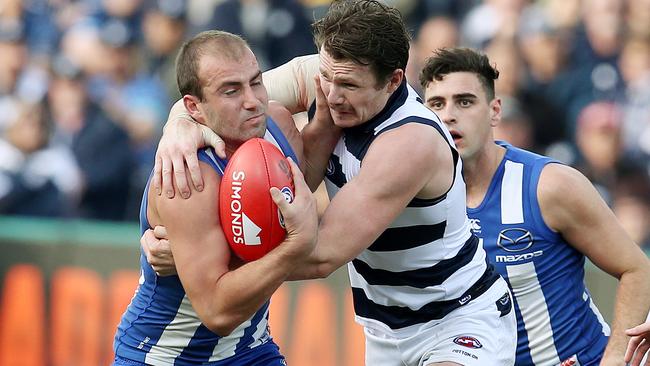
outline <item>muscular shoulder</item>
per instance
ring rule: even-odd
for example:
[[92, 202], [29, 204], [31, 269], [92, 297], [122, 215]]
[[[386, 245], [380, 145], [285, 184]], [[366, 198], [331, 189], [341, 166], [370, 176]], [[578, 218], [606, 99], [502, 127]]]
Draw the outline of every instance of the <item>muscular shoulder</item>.
[[[186, 199], [177, 194], [171, 200], [163, 195], [158, 195], [150, 188], [148, 193], [150, 225], [162, 225], [169, 226], [171, 220], [177, 221], [182, 218], [191, 219], [191, 215], [218, 215], [216, 208], [218, 205], [220, 178], [215, 170], [206, 163], [200, 160], [199, 165], [204, 182], [204, 189], [200, 192], [194, 190], [189, 198]], [[187, 180], [190, 181], [189, 173], [186, 169]], [[174, 178], [174, 186], [176, 186], [175, 177]]]
[[421, 189], [416, 193], [419, 198], [431, 198], [438, 197], [447, 191], [453, 180], [454, 165], [450, 146], [442, 135], [431, 126], [419, 123], [408, 123], [383, 133], [374, 140], [369, 149], [368, 153], [364, 159], [364, 166], [374, 168], [381, 167], [390, 168], [394, 174], [400, 175], [402, 180], [417, 180], [422, 179]]
[[550, 163], [543, 168], [541, 173], [537, 189], [537, 196], [543, 217], [548, 226], [557, 231], [561, 231], [562, 227], [573, 220], [581, 211], [589, 209], [589, 207], [594, 200], [600, 200], [600, 196], [591, 183], [582, 173], [571, 167], [562, 164], [554, 163]]
[[446, 160], [451, 157], [451, 150], [449, 145], [441, 134], [433, 127], [425, 124], [417, 123], [408, 123], [382, 133], [372, 142], [370, 149], [384, 151], [391, 154], [400, 155], [414, 159], [422, 158], [426, 161], [434, 161], [439, 159]]

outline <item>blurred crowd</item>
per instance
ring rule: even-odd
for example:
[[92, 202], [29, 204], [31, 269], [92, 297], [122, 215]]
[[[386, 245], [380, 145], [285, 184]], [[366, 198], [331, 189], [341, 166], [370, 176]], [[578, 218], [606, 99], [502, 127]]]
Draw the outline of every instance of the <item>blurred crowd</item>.
[[[174, 62], [177, 49], [188, 36], [206, 29], [221, 29], [243, 35], [250, 43], [264, 70], [280, 65], [294, 57], [315, 52], [309, 25], [327, 10], [328, 0], [0, 0], [0, 214], [82, 218], [109, 220], [136, 220], [142, 191], [152, 167], [155, 148], [170, 105], [180, 97], [175, 84]], [[483, 49], [501, 72], [496, 91], [503, 101], [503, 119], [496, 136], [521, 147], [549, 155], [582, 171], [589, 177], [638, 244], [650, 245], [650, 0], [384, 0], [400, 9], [412, 32], [413, 40], [407, 77], [416, 89], [420, 67], [435, 48], [449, 46], [465, 46]]]

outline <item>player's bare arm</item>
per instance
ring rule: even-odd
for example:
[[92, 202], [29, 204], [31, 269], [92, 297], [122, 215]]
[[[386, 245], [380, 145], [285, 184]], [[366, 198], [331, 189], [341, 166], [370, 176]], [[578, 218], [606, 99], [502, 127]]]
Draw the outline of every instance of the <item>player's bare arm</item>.
[[205, 189], [186, 199], [177, 196], [172, 199], [157, 195], [151, 188], [148, 194], [151, 204], [148, 214], [151, 225], [165, 224], [178, 274], [191, 303], [203, 323], [212, 331], [224, 337], [256, 312], [286, 278], [290, 270], [312, 251], [317, 222], [314, 202], [299, 170], [292, 164], [296, 189], [296, 198], [292, 204], [288, 204], [277, 190], [273, 192], [274, 199], [281, 209], [287, 223], [288, 235], [284, 242], [261, 259], [243, 265], [230, 271], [231, 252], [217, 219], [219, 177], [207, 164], [200, 162], [199, 166], [205, 181]]
[[414, 197], [426, 199], [438, 197], [446, 193], [452, 183], [454, 166], [450, 148], [439, 133], [429, 126], [414, 123], [405, 125], [384, 133], [373, 142], [364, 158], [362, 167], [358, 175], [344, 186], [335, 196], [325, 211], [319, 226], [317, 245], [308, 261], [304, 261], [291, 276], [293, 280], [325, 277], [354, 258], [373, 243]]
[[623, 357], [628, 340], [624, 330], [644, 321], [650, 307], [650, 264], [647, 257], [630, 238], [618, 222], [615, 216], [586, 177], [574, 169], [560, 164], [549, 164], [543, 169], [538, 186], [538, 197], [543, 217], [548, 226], [561, 234], [569, 244], [589, 258], [594, 264], [620, 281], [617, 292], [612, 331], [601, 365], [624, 365]]
[[311, 121], [302, 129], [301, 134], [304, 143], [305, 153], [306, 180], [312, 191], [316, 190], [323, 180], [329, 158], [342, 134], [342, 130], [334, 124], [328, 104], [320, 85], [320, 77], [316, 75], [313, 79], [316, 86], [316, 90], [315, 103], [316, 107], [315, 114]]
[[292, 114], [307, 111], [311, 103], [315, 97], [315, 87], [313, 83], [313, 76], [318, 74], [319, 66], [319, 58], [318, 54], [297, 57], [286, 63], [263, 73], [264, 83], [267, 89], [270, 99], [277, 101], [288, 109]]

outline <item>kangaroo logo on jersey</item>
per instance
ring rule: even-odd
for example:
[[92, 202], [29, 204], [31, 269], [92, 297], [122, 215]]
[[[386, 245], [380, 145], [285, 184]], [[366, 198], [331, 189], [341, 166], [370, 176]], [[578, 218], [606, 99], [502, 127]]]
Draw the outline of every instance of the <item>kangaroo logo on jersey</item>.
[[477, 349], [482, 348], [482, 345], [479, 340], [473, 337], [469, 336], [459, 336], [454, 339], [453, 342], [459, 345], [469, 348]]
[[327, 165], [326, 174], [327, 179], [336, 186], [340, 188], [347, 182], [346, 177], [343, 171], [343, 167], [339, 157], [335, 155], [331, 155]]
[[326, 170], [326, 175], [330, 176], [334, 174], [335, 172], [335, 167], [334, 163], [331, 158], [328, 162], [328, 164]]
[[480, 233], [481, 231], [481, 224], [480, 219], [477, 219], [469, 218], [470, 229], [475, 233]]
[[502, 249], [508, 252], [517, 252], [525, 250], [530, 248], [534, 244], [533, 236], [528, 230], [521, 228], [509, 228], [501, 231], [498, 236], [497, 241], [497, 245]]
[[502, 317], [510, 313], [510, 312], [512, 308], [512, 304], [509, 291], [507, 292], [498, 300], [495, 302], [497, 309], [500, 313], [500, 317]]

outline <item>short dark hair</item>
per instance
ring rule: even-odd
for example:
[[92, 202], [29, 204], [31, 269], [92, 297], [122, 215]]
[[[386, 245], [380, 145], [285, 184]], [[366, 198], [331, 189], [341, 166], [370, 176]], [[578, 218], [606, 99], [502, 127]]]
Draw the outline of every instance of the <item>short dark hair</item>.
[[199, 77], [199, 64], [201, 57], [207, 54], [218, 55], [223, 56], [229, 59], [237, 59], [242, 57], [244, 50], [249, 49], [248, 43], [242, 37], [228, 32], [216, 30], [212, 30], [202, 32], [184, 43], [180, 49], [176, 61], [176, 71], [178, 88], [181, 95], [192, 95], [198, 97], [202, 102], [203, 98], [202, 88], [203, 86]]
[[405, 70], [408, 61], [410, 37], [403, 22], [401, 15], [398, 10], [374, 0], [339, 0], [333, 2], [325, 16], [312, 24], [315, 43], [319, 50], [322, 46], [335, 60], [349, 60], [362, 65], [370, 66], [378, 82], [382, 85], [396, 69]]
[[425, 65], [420, 74], [420, 84], [425, 90], [427, 85], [434, 80], [441, 80], [445, 75], [456, 72], [466, 72], [475, 73], [478, 77], [484, 89], [489, 100], [493, 99], [495, 95], [494, 81], [498, 78], [499, 72], [495, 67], [491, 66], [488, 57], [484, 54], [469, 48], [443, 48], [435, 51], [433, 56], [429, 57], [425, 62]]

